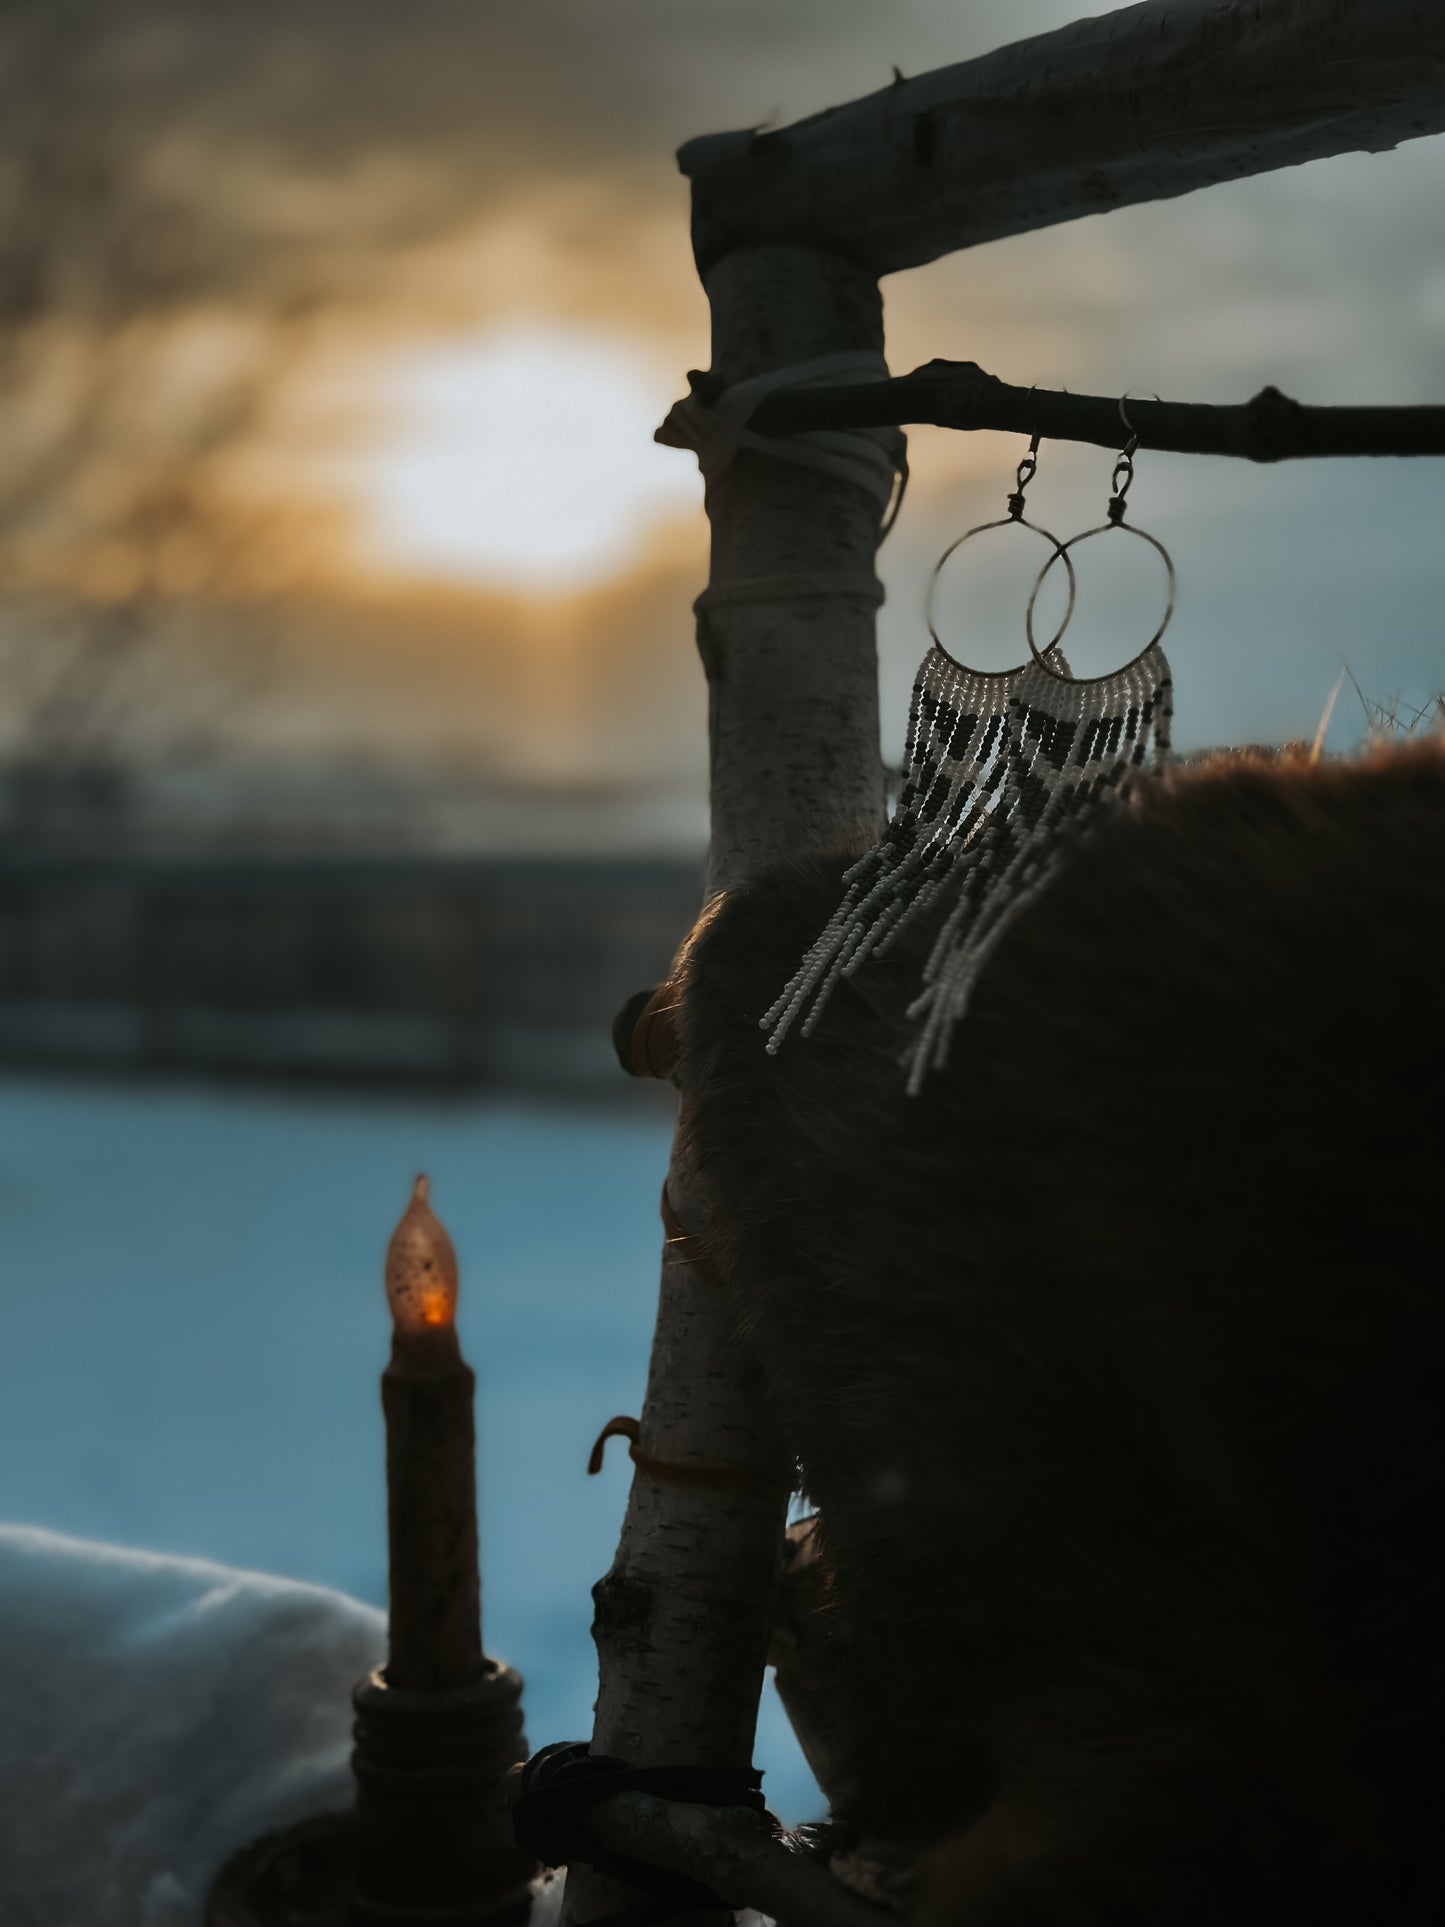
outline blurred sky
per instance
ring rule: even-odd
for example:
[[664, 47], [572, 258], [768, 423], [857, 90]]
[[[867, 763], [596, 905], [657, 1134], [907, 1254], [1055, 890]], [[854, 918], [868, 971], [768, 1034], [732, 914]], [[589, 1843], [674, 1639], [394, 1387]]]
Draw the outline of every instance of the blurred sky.
[[[52, 771], [105, 761], [258, 789], [306, 808], [380, 772], [504, 797], [469, 834], [505, 848], [666, 845], [701, 837], [706, 708], [688, 612], [705, 570], [705, 526], [690, 457], [654, 446], [650, 432], [709, 349], [674, 148], [694, 133], [792, 119], [914, 73], [1067, 23], [1078, 0], [537, 0], [517, 9], [457, 0], [128, 0], [10, 0], [0, 11], [0, 375], [9, 426], [0, 455], [0, 756]], [[1242, 401], [1269, 380], [1308, 403], [1445, 400], [1445, 143], [1431, 138], [1382, 156], [1351, 156], [999, 243], [885, 282], [890, 361], [900, 371], [936, 355], [974, 359], [1010, 381], [1215, 402]], [[1130, 512], [1173, 548], [1182, 588], [1172, 639], [1180, 745], [1311, 736], [1345, 657], [1370, 697], [1426, 700], [1442, 685], [1440, 465], [1385, 461], [1252, 465], [1144, 452]], [[882, 557], [885, 749], [897, 756], [928, 568], [952, 534], [999, 511], [1020, 448], [1012, 438], [918, 430], [908, 508]], [[1029, 558], [999, 554], [949, 592], [952, 633], [981, 660], [1014, 660]], [[1081, 569], [1080, 667], [1131, 652], [1157, 587], [1141, 544], [1139, 573]], [[1046, 448], [1030, 504], [1061, 534], [1100, 519], [1110, 466], [1103, 451]], [[1364, 717], [1347, 691], [1329, 740], [1349, 743]]]

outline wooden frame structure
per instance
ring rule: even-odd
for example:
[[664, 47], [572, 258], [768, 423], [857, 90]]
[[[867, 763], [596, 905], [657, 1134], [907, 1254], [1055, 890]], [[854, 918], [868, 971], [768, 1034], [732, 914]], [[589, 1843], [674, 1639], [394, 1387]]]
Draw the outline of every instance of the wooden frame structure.
[[[693, 187], [693, 247], [713, 313], [712, 374], [694, 384], [702, 400], [766, 372], [851, 352], [883, 356], [879, 276], [984, 241], [1345, 151], [1378, 150], [1445, 129], [1445, 14], [1433, 0], [1150, 0], [919, 78], [774, 132], [743, 131], [689, 142], [679, 160]], [[730, 1475], [687, 1482], [636, 1472], [614, 1566], [595, 1590], [601, 1680], [592, 1750], [637, 1764], [741, 1767], [749, 1763], [779, 1562], [787, 1477], [759, 1409], [754, 1368], [725, 1349], [720, 1317], [683, 1238], [667, 1245], [641, 1437], [648, 1459]], [[874, 645], [879, 503], [847, 480], [744, 449], [708, 485], [712, 570], [699, 609], [698, 641], [709, 683], [712, 816], [710, 894], [801, 848], [850, 836], [871, 842], [885, 820]], [[1069, 432], [1043, 410], [1069, 403], [1078, 439], [1115, 443], [1116, 403], [1039, 395], [1035, 418], [1007, 418], [1020, 396], [968, 365], [934, 364], [903, 381], [774, 396], [756, 417], [769, 431], [912, 420]], [[1241, 454], [1407, 451], [1445, 453], [1445, 409], [1294, 411], [1282, 398], [1253, 404], [1255, 449], [1228, 423], [1174, 422], [1138, 405], [1143, 443]], [[570, 1878], [567, 1917], [582, 1923], [614, 1910], [626, 1893], [585, 1867]], [[667, 1189], [685, 1226], [701, 1179], [675, 1156]], [[1311, 448], [1279, 447], [1280, 427], [1298, 434], [1301, 414], [1334, 417]], [[593, 1830], [606, 1838], [609, 1803], [601, 1804]]]

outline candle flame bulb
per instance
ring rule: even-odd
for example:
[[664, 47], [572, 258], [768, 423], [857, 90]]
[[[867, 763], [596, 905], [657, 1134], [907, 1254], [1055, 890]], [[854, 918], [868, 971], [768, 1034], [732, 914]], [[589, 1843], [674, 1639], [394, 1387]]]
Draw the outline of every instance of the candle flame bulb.
[[452, 1241], [430, 1207], [428, 1177], [418, 1175], [409, 1204], [390, 1239], [385, 1266], [386, 1290], [397, 1340], [453, 1333], [458, 1287], [458, 1269]]

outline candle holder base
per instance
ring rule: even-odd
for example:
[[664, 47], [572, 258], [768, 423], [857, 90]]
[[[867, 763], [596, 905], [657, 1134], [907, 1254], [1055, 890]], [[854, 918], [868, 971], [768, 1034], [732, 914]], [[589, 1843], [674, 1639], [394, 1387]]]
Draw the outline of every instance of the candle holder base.
[[354, 1689], [356, 1808], [353, 1813], [318, 1816], [251, 1844], [226, 1864], [209, 1895], [205, 1927], [509, 1927], [526, 1919], [537, 1865], [515, 1842], [503, 1790], [507, 1770], [526, 1756], [520, 1705], [522, 1682], [513, 1670], [490, 1661], [481, 1678], [465, 1688], [406, 1692], [391, 1687], [379, 1668]]
[[481, 1677], [466, 1686], [441, 1690], [405, 1690], [392, 1687], [380, 1668], [356, 1687], [353, 1769], [357, 1785], [354, 1927], [495, 1927], [526, 1917], [536, 1864], [516, 1843], [503, 1789], [509, 1769], [527, 1756], [521, 1708], [522, 1680], [511, 1668], [489, 1660]]

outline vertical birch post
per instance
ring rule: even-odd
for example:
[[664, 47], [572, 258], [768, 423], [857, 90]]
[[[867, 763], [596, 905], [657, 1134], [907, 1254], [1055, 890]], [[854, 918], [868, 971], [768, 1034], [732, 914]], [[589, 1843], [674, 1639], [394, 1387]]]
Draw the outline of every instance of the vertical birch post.
[[[766, 1423], [755, 1361], [737, 1351], [699, 1270], [665, 1245], [658, 1311], [639, 1446], [650, 1459], [730, 1474], [728, 1483], [687, 1483], [636, 1470], [614, 1565], [593, 1590], [600, 1680], [592, 1749], [639, 1765], [748, 1766], [780, 1562], [789, 1470]], [[709, 895], [808, 845], [879, 834], [883, 820], [883, 777], [878, 739], [874, 567], [880, 520], [878, 503], [852, 483], [746, 451], [709, 488], [712, 557], [709, 586], [699, 604], [698, 640], [710, 691], [711, 828]], [[705, 275], [713, 316], [713, 370], [727, 383], [836, 352], [882, 349], [882, 306], [875, 279], [848, 262], [810, 248], [783, 245], [733, 251]], [[585, 1866], [568, 1877], [566, 1918], [582, 1924], [625, 1904], [627, 1891]], [[695, 1221], [698, 1181], [675, 1152], [668, 1180], [669, 1199], [684, 1227]]]

